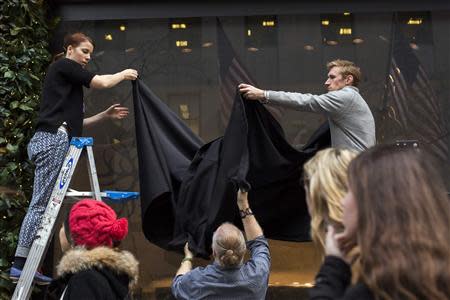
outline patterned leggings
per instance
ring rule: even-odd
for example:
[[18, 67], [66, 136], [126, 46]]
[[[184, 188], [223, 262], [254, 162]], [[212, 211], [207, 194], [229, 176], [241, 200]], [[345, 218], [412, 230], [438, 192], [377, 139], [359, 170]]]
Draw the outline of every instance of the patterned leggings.
[[29, 208], [21, 227], [18, 244], [15, 255], [19, 257], [27, 257], [33, 242], [42, 217], [45, 211], [49, 199], [58, 176], [69, 146], [68, 136], [66, 132], [59, 129], [56, 133], [52, 133], [39, 131], [35, 133], [28, 145], [28, 153], [29, 159], [35, 161], [35, 175], [34, 180], [33, 193]]

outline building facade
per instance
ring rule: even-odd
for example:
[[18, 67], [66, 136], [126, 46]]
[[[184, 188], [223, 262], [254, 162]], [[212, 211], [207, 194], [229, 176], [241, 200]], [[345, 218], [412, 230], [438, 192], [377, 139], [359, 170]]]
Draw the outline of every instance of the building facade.
[[[95, 50], [89, 69], [100, 74], [116, 72], [125, 68], [137, 68], [141, 79], [162, 99], [206, 142], [222, 135], [227, 124], [229, 111], [219, 89], [224, 83], [220, 80], [218, 39], [224, 38], [231, 44], [229, 51], [238, 58], [252, 80], [262, 89], [308, 92], [317, 94], [325, 93], [326, 63], [337, 58], [348, 59], [360, 66], [363, 74], [360, 91], [373, 112], [376, 122], [378, 143], [387, 143], [406, 140], [405, 147], [416, 143], [441, 162], [443, 176], [449, 187], [450, 105], [450, 4], [433, 1], [354, 1], [303, 1], [296, 4], [280, 1], [255, 4], [250, 2], [182, 3], [168, 2], [148, 3], [144, 1], [54, 1], [54, 12], [62, 18], [51, 45], [55, 54], [62, 51], [61, 40], [67, 32], [81, 31], [94, 38]], [[114, 123], [106, 123], [84, 133], [95, 138], [95, 152], [102, 189], [139, 191], [139, 183], [133, 112], [128, 119]], [[116, 206], [119, 213], [130, 216], [130, 235], [124, 245], [138, 256], [141, 263], [141, 287], [143, 295], [154, 295], [159, 286], [167, 286], [179, 265], [182, 256], [158, 248], [147, 242], [141, 232], [139, 202]], [[273, 261], [270, 285], [300, 287], [311, 283], [321, 261], [311, 243], [294, 243], [271, 241]], [[324, 120], [323, 116], [284, 110], [279, 119], [291, 144], [300, 146]], [[120, 103], [132, 109], [131, 83], [123, 83], [110, 90], [85, 92], [86, 115], [92, 115], [115, 103]], [[74, 185], [82, 189], [89, 186], [87, 178], [74, 176]], [[85, 170], [78, 170], [79, 174], [84, 174]]]

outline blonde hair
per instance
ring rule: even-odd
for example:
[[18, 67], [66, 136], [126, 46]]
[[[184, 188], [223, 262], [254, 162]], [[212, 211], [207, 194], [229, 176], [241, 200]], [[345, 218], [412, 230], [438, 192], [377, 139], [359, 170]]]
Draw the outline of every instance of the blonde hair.
[[214, 232], [213, 237], [212, 247], [215, 258], [222, 266], [227, 267], [234, 267], [238, 266], [242, 263], [246, 250], [245, 238], [244, 237], [242, 231], [232, 224], [227, 222], [218, 227], [216, 231]]
[[342, 220], [343, 210], [341, 201], [347, 192], [348, 188], [347, 171], [348, 166], [357, 153], [350, 150], [334, 148], [329, 148], [319, 152], [304, 165], [304, 175], [305, 185], [307, 192], [308, 203], [311, 216], [311, 235], [314, 242], [319, 245], [322, 256], [324, 253], [326, 229], [329, 224], [338, 227], [342, 227]]
[[356, 87], [359, 83], [361, 79], [361, 73], [360, 68], [356, 66], [353, 62], [346, 60], [337, 59], [332, 61], [327, 64], [327, 68], [329, 72], [333, 67], [339, 67], [340, 72], [339, 72], [342, 76], [346, 77], [347, 76], [352, 75], [353, 79], [352, 85]]

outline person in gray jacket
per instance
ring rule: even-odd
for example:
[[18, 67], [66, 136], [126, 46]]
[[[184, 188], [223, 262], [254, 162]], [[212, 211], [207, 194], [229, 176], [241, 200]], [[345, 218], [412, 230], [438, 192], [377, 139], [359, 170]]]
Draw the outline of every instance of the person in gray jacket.
[[372, 146], [376, 143], [374, 118], [367, 104], [360, 94], [357, 87], [361, 77], [360, 69], [352, 62], [338, 59], [327, 63], [328, 77], [324, 85], [328, 88], [328, 93], [320, 95], [315, 95], [307, 93], [297, 93], [280, 91], [262, 90], [248, 84], [243, 83], [239, 85], [239, 91], [247, 100], [257, 100], [264, 104], [271, 104], [301, 111], [320, 113], [327, 116], [330, 127], [332, 147], [342, 147], [362, 151]]

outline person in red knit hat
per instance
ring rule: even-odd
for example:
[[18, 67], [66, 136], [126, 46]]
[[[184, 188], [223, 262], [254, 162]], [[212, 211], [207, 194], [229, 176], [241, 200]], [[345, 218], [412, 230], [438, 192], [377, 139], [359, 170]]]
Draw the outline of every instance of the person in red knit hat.
[[120, 241], [128, 234], [128, 222], [126, 218], [117, 219], [116, 213], [106, 204], [99, 201], [86, 199], [79, 202], [72, 207], [69, 217], [69, 224], [72, 240], [75, 245], [82, 245], [89, 249], [99, 246], [113, 246], [113, 241]]
[[59, 235], [62, 251], [65, 253], [57, 267], [57, 280], [50, 285], [48, 295], [48, 299], [62, 299], [66, 300], [73, 299], [124, 299], [129, 296], [137, 282], [138, 274], [138, 262], [130, 252], [117, 249], [118, 244], [126, 237], [128, 230], [128, 221], [124, 218], [118, 219], [113, 209], [103, 202], [91, 199], [85, 199], [76, 203], [70, 211], [69, 215], [61, 229]]

